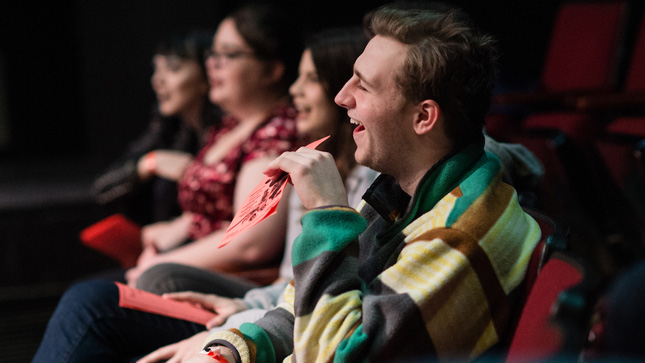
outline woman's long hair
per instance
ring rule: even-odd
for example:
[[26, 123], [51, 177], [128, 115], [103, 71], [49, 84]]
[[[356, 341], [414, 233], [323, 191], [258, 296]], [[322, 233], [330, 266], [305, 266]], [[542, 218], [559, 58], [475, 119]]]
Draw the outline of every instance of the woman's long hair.
[[[352, 77], [354, 62], [363, 51], [368, 41], [364, 31], [359, 27], [345, 27], [328, 29], [315, 34], [306, 41], [305, 47], [310, 50], [317, 74], [325, 90], [327, 96], [331, 103], [348, 80]], [[344, 181], [356, 164], [354, 157], [356, 146], [352, 137], [353, 126], [350, 121], [344, 108], [337, 106], [334, 129], [331, 139], [322, 145], [325, 151], [330, 152], [334, 157], [341, 176]]]

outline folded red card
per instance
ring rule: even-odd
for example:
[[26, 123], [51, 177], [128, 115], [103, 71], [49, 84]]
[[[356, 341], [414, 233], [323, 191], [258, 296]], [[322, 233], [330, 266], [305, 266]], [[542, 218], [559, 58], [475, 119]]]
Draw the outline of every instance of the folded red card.
[[[286, 173], [281, 177], [274, 180], [266, 176], [261, 183], [249, 194], [242, 204], [228, 228], [223, 239], [218, 247], [222, 247], [229, 243], [234, 237], [275, 213], [279, 202], [286, 187], [288, 177]], [[326, 136], [305, 146], [311, 149], [314, 149], [331, 136]]]
[[189, 321], [204, 325], [217, 314], [201, 308], [187, 302], [181, 302], [166, 298], [141, 290], [133, 288], [118, 282], [115, 282], [119, 290], [119, 306], [170, 317]]
[[119, 261], [122, 266], [126, 268], [131, 267], [136, 265], [137, 259], [142, 250], [141, 237], [141, 230], [139, 226], [121, 214], [115, 214], [104, 219], [82, 230], [80, 234], [81, 241], [86, 245], [98, 251]]

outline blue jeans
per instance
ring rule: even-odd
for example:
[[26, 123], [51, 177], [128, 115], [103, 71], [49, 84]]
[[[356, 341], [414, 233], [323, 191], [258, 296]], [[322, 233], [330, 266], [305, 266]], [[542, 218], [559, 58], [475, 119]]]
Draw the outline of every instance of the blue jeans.
[[90, 280], [73, 285], [65, 292], [48, 324], [44, 337], [32, 362], [110, 362], [129, 361], [142, 356], [162, 346], [177, 342], [205, 330], [203, 325], [149, 313], [118, 307], [119, 290], [114, 283], [101, 280]]

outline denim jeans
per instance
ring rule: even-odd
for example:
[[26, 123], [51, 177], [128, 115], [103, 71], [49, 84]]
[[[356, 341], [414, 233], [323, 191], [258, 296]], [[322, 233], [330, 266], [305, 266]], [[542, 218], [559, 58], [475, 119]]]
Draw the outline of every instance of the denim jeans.
[[177, 342], [205, 330], [203, 325], [158, 315], [120, 307], [118, 305], [119, 295], [117, 286], [113, 283], [102, 280], [91, 280], [74, 284], [65, 292], [49, 322], [42, 341], [32, 362], [114, 362], [129, 361], [142, 356], [162, 346]]

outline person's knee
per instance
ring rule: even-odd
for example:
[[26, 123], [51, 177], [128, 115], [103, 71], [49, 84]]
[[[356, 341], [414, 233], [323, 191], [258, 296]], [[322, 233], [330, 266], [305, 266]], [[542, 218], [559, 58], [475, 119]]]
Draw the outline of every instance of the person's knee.
[[136, 288], [159, 295], [168, 292], [174, 291], [173, 282], [173, 278], [176, 274], [176, 270], [180, 265], [169, 263], [165, 263], [152, 266], [141, 274], [137, 280], [136, 284]]
[[118, 289], [114, 283], [100, 280], [91, 280], [77, 283], [68, 288], [61, 298], [53, 315], [51, 321], [65, 322], [68, 324], [76, 324], [73, 322], [85, 322], [92, 321], [106, 315], [106, 309], [110, 309], [118, 307]]
[[106, 300], [112, 300], [116, 296], [118, 299], [118, 287], [112, 282], [100, 280], [90, 280], [77, 283], [71, 286], [64, 294], [61, 299], [61, 303], [67, 303], [75, 305], [81, 304], [92, 305], [96, 302], [106, 302]]

